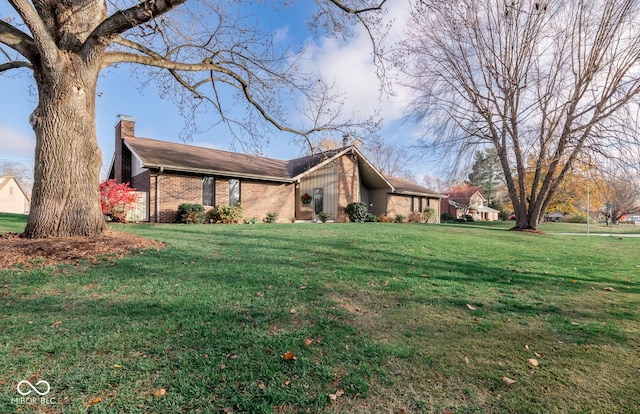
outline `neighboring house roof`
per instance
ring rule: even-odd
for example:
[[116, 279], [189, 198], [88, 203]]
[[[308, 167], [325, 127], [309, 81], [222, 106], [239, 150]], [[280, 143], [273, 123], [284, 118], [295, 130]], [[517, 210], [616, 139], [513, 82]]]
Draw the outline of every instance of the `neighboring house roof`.
[[473, 206], [469, 209], [479, 212], [486, 212], [499, 213], [499, 210], [497, 210], [487, 206]]
[[0, 190], [10, 183], [13, 180], [22, 193], [27, 200], [28, 201], [30, 201], [30, 198], [24, 190], [20, 184], [16, 177], [12, 176], [4, 175], [6, 176], [0, 176]]
[[220, 175], [285, 182], [292, 182], [345, 154], [352, 153], [359, 164], [363, 182], [370, 188], [379, 188], [402, 194], [426, 196], [437, 198], [446, 197], [407, 180], [395, 177], [386, 177], [377, 170], [356, 147], [348, 146], [286, 161], [189, 145], [136, 137], [124, 139], [125, 144], [142, 163], [144, 168], [162, 168], [170, 170], [205, 174]]

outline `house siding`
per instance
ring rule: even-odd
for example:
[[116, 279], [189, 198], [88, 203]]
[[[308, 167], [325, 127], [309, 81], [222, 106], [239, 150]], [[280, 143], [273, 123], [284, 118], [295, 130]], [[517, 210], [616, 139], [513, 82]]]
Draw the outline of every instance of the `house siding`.
[[29, 212], [30, 203], [15, 179], [12, 177], [0, 177], [0, 212], [21, 214], [25, 214]]
[[299, 196], [295, 201], [298, 205], [299, 213], [297, 218], [303, 220], [316, 219], [313, 215], [313, 208], [314, 204], [313, 200], [310, 204], [303, 204], [300, 197], [306, 193], [312, 196], [314, 188], [323, 188], [323, 210], [331, 214], [330, 219], [335, 220], [337, 216], [338, 208], [338, 200], [337, 196], [338, 192], [338, 166], [337, 161], [333, 161], [309, 174], [300, 181]]
[[348, 155], [343, 155], [338, 161], [338, 198], [337, 215], [336, 219], [340, 221], [346, 221], [346, 216], [345, 209], [348, 204], [360, 201], [360, 190], [359, 169], [357, 160], [353, 157]]

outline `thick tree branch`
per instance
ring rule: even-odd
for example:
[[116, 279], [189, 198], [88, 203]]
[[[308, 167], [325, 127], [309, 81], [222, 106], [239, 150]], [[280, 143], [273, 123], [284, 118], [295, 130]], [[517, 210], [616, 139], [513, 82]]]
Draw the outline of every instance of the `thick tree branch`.
[[0, 73], [4, 72], [11, 69], [23, 68], [27, 68], [32, 69], [33, 67], [31, 63], [30, 62], [22, 61], [11, 61], [13, 62], [3, 63], [5, 64], [0, 64]]
[[58, 59], [58, 48], [54, 39], [39, 15], [30, 2], [23, 0], [10, 0], [8, 1], [18, 13], [31, 32], [35, 45], [38, 49], [42, 64], [46, 67], [53, 67]]
[[108, 44], [114, 38], [130, 29], [150, 21], [159, 16], [186, 2], [188, 0], [144, 0], [137, 5], [125, 10], [119, 10], [102, 22], [91, 34], [85, 42], [82, 48], [82, 53], [86, 54], [98, 44]]
[[2, 20], [0, 20], [0, 43], [4, 44], [10, 47], [32, 62], [35, 60], [38, 53], [32, 38], [23, 32], [13, 26]]
[[361, 14], [368, 12], [381, 10], [383, 6], [387, 0], [382, 0], [378, 5], [364, 8], [360, 9], [352, 8], [345, 5], [343, 1], [339, 0], [331, 0], [329, 1], [342, 10], [347, 13], [356, 15]]

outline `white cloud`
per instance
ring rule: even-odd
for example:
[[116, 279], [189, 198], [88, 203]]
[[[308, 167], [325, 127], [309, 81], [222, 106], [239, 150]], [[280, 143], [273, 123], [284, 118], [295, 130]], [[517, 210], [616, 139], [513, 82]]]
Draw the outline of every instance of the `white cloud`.
[[[345, 102], [345, 114], [349, 115], [352, 111], [365, 115], [369, 115], [380, 109], [385, 125], [402, 118], [407, 93], [400, 87], [394, 86], [395, 96], [389, 96], [385, 93], [380, 93], [381, 83], [377, 76], [372, 54], [372, 44], [369, 35], [363, 28], [359, 28], [354, 36], [346, 43], [339, 39], [325, 37], [310, 45], [306, 54], [307, 63], [304, 68], [308, 71], [318, 72], [328, 84], [334, 84], [339, 91], [347, 95]], [[394, 8], [390, 9], [388, 14], [390, 18], [395, 20], [391, 30], [386, 38], [383, 46], [390, 47], [403, 35], [405, 22], [409, 11], [408, 2], [394, 2]]]
[[4, 125], [0, 125], [0, 159], [6, 161], [33, 162], [35, 150], [35, 140], [34, 136], [26, 134], [20, 131], [16, 130]]

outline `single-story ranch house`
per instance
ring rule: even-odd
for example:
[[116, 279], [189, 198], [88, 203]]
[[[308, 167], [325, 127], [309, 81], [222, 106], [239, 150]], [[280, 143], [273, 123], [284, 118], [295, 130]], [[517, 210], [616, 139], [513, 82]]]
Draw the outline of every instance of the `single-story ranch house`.
[[445, 196], [403, 179], [383, 176], [354, 146], [347, 146], [317, 154], [286, 161], [157, 140], [135, 137], [135, 119], [121, 115], [115, 131], [115, 153], [109, 175], [119, 183], [126, 182], [146, 195], [146, 212], [141, 216], [144, 221], [163, 223], [176, 222], [178, 206], [183, 203], [201, 204], [208, 209], [214, 206], [242, 203], [244, 218], [264, 218], [275, 211], [279, 221], [316, 220], [320, 212], [328, 212], [331, 220], [344, 220], [344, 207], [353, 202], [366, 202], [372, 214], [391, 217], [422, 212], [430, 206], [434, 211], [431, 221], [439, 221], [441, 200]]

